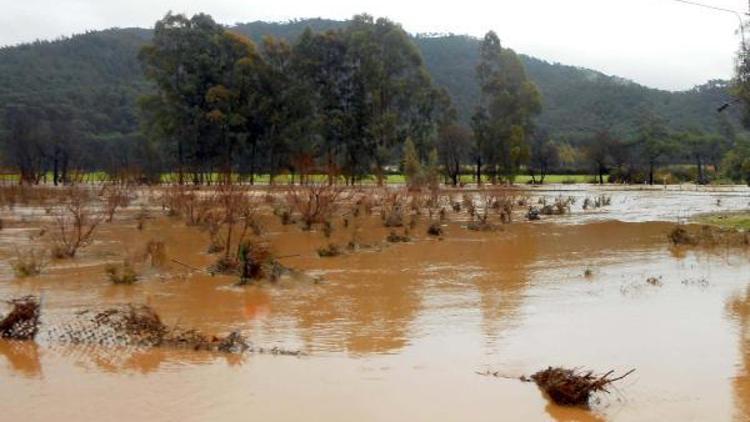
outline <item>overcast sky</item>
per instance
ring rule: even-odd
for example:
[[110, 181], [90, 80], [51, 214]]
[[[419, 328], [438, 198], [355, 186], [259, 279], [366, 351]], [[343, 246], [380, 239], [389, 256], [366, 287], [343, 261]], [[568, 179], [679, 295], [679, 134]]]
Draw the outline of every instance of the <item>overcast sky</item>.
[[[224, 24], [262, 20], [280, 21], [295, 18], [317, 17], [344, 19], [361, 12], [387, 17], [401, 23], [408, 32], [452, 32], [480, 36], [491, 28], [498, 33], [504, 45], [517, 51], [550, 61], [587, 67], [631, 79], [648, 86], [673, 90], [687, 89], [711, 79], [731, 77], [735, 52], [739, 44], [737, 16], [682, 4], [674, 0], [463, 0], [446, 2], [432, 1], [381, 0], [374, 2], [358, 0], [9, 0], [0, 0], [0, 46], [112, 27], [149, 27], [169, 10], [184, 13], [206, 12]], [[708, 4], [745, 12], [748, 6], [746, 0], [703, 0]]]

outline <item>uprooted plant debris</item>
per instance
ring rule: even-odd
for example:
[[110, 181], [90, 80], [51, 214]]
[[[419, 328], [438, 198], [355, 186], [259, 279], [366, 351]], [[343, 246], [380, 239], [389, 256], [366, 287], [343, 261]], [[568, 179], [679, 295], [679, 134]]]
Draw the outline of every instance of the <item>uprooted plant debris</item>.
[[39, 299], [33, 296], [24, 297], [7, 301], [8, 304], [14, 307], [0, 322], [0, 337], [7, 339], [18, 340], [33, 340], [38, 332], [40, 313], [40, 303]]
[[614, 371], [610, 371], [602, 375], [596, 375], [591, 371], [582, 371], [575, 369], [568, 369], [557, 367], [550, 367], [538, 372], [528, 377], [520, 377], [523, 382], [534, 382], [554, 403], [564, 406], [577, 406], [588, 407], [592, 393], [604, 392], [609, 393], [607, 387], [614, 382], [621, 380], [633, 373], [635, 369], [630, 370], [621, 376], [612, 378]]
[[75, 344], [84, 344], [91, 343], [109, 346], [164, 347], [239, 354], [245, 352], [293, 356], [301, 355], [300, 351], [289, 351], [277, 348], [267, 349], [253, 349], [245, 337], [236, 331], [224, 336], [209, 335], [194, 329], [184, 329], [176, 326], [170, 327], [163, 323], [158, 314], [150, 306], [130, 304], [97, 312], [89, 311], [79, 312], [77, 320], [63, 328], [58, 334], [57, 340]]
[[[588, 408], [590, 399], [594, 393], [602, 392], [609, 393], [608, 387], [615, 382], [623, 379], [633, 373], [635, 368], [618, 377], [613, 378], [614, 370], [610, 371], [602, 375], [596, 375], [591, 371], [582, 371], [578, 369], [567, 369], [559, 367], [549, 367], [530, 376], [522, 376], [518, 379], [524, 382], [534, 382], [556, 405]], [[506, 376], [498, 372], [487, 371], [478, 373], [479, 375], [515, 379], [517, 378]]]

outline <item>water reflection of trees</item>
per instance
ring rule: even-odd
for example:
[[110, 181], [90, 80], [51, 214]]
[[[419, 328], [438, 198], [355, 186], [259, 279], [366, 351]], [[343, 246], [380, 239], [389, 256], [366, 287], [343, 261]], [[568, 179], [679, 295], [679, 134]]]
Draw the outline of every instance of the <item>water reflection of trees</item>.
[[6, 360], [12, 373], [31, 378], [41, 377], [42, 373], [42, 368], [40, 358], [39, 346], [34, 341], [10, 341], [0, 340], [0, 353]]
[[408, 255], [402, 253], [408, 250], [403, 248], [398, 255], [390, 251], [379, 255], [353, 256], [348, 260], [338, 263], [344, 266], [344, 272], [331, 274], [328, 281], [322, 288], [311, 291], [302, 299], [289, 307], [282, 303], [274, 310], [282, 313], [291, 313], [297, 322], [298, 333], [309, 350], [345, 351], [357, 354], [386, 353], [401, 349], [408, 344], [410, 327], [421, 306], [420, 284], [416, 273], [418, 269]]
[[[440, 313], [440, 306], [463, 306], [459, 311], [469, 310], [476, 302], [481, 313], [481, 337], [491, 342], [516, 320], [531, 281], [531, 270], [553, 268], [557, 265], [581, 265], [580, 272], [588, 260], [607, 254], [666, 247], [663, 226], [657, 225], [602, 223], [576, 226], [512, 224], [503, 233], [472, 233], [458, 227], [450, 228], [445, 240], [395, 246], [381, 252], [350, 255], [346, 258], [318, 262], [321, 270], [331, 270], [325, 277], [329, 281], [311, 293], [288, 296], [275, 302], [272, 319], [290, 316], [296, 321], [298, 334], [309, 350], [344, 351], [363, 354], [396, 352], [409, 344], [426, 327], [416, 327], [414, 322], [421, 312]], [[443, 301], [457, 296], [461, 305], [445, 305]], [[438, 304], [424, 303], [427, 296], [437, 299]], [[478, 302], [473, 300], [477, 292]]]
[[131, 347], [110, 347], [90, 344], [57, 345], [51, 348], [49, 352], [63, 357], [79, 366], [86, 368], [96, 368], [98, 371], [116, 373], [128, 372], [146, 374], [158, 372], [165, 365], [175, 364], [180, 366], [203, 365], [212, 364], [220, 360], [224, 360], [230, 365], [240, 365], [249, 357], [247, 355], [231, 354], [197, 351], [190, 349], [164, 348], [158, 347], [151, 348]]
[[731, 299], [728, 304], [728, 309], [731, 317], [739, 323], [740, 330], [739, 334], [741, 362], [742, 367], [733, 381], [733, 385], [736, 404], [737, 420], [746, 420], [750, 419], [750, 288], [748, 288], [744, 294]]
[[[527, 245], [528, 239], [516, 239], [512, 236], [483, 235], [483, 239], [466, 239], [431, 243], [428, 248], [425, 244], [398, 246], [378, 254], [363, 254], [337, 263], [343, 271], [331, 273], [329, 283], [291, 309], [279, 309], [278, 305], [274, 311], [293, 313], [298, 323], [299, 334], [309, 348], [318, 348], [329, 351], [346, 351], [358, 354], [396, 352], [408, 345], [423, 327], [415, 327], [414, 321], [425, 308], [425, 296], [429, 294], [457, 294], [470, 297], [478, 290], [480, 294], [479, 307], [483, 316], [484, 336], [495, 332], [497, 323], [507, 318], [519, 305], [521, 292], [526, 284], [526, 266], [535, 259], [535, 247]], [[441, 309], [430, 309], [432, 313]]]

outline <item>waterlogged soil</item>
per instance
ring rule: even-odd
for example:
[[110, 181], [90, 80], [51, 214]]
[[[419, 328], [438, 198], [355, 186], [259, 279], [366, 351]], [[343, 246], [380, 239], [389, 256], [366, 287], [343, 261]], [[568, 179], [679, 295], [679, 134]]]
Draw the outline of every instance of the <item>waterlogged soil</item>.
[[[465, 217], [449, 213], [442, 239], [426, 236], [427, 222], [422, 219], [410, 233], [412, 242], [391, 244], [384, 241], [389, 232], [375, 215], [351, 221], [346, 229], [338, 218], [330, 240], [319, 230], [304, 232], [296, 225], [283, 226], [270, 214], [262, 218], [272, 248], [283, 264], [307, 275], [241, 287], [235, 287], [236, 277], [212, 276], [204, 271], [217, 257], [207, 253], [208, 234], [153, 208], [143, 230], [136, 230], [135, 208], [116, 215], [114, 223], [101, 225], [95, 242], [73, 260], [50, 262], [42, 275], [18, 280], [10, 267], [14, 256], [25, 248], [46, 246], [35, 234], [50, 221], [42, 210], [25, 207], [1, 212], [6, 227], [0, 233], [0, 299], [37, 293], [43, 300], [42, 326], [37, 342], [0, 341], [0, 420], [324, 420], [328, 421], [457, 420], [750, 420], [750, 256], [744, 248], [674, 249], [665, 236], [676, 222], [707, 212], [745, 210], [748, 206], [750, 191], [740, 188], [702, 189], [619, 190], [560, 186], [553, 190], [531, 190], [528, 196], [576, 196], [570, 215], [545, 217], [539, 222], [517, 221], [495, 232], [472, 232], [465, 229]], [[229, 355], [181, 350], [61, 344], [52, 334], [80, 311], [125, 303], [150, 304], [166, 323], [223, 335], [237, 329], [257, 347], [303, 351], [300, 357], [261, 354]], [[535, 385], [516, 380], [549, 366], [636, 372], [593, 401], [591, 410], [559, 407], [549, 402]], [[132, 285], [113, 285], [104, 272], [105, 265], [137, 258], [151, 239], [166, 243], [168, 263], [154, 268], [139, 267], [139, 281]], [[335, 258], [319, 258], [316, 249], [334, 243], [344, 246], [352, 239], [364, 247]], [[611, 206], [582, 211], [584, 197], [611, 195]], [[504, 377], [478, 376], [488, 370]]]

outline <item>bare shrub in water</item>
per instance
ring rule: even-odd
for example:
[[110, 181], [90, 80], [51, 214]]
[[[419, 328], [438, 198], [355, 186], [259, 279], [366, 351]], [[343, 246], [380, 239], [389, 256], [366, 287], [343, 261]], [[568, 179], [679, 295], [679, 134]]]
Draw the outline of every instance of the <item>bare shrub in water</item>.
[[145, 262], [152, 267], [163, 267], [167, 262], [167, 258], [166, 247], [165, 242], [161, 241], [151, 240], [145, 245], [144, 258]]
[[197, 188], [179, 185], [170, 187], [164, 190], [160, 198], [162, 206], [169, 216], [180, 216], [184, 217], [186, 224], [192, 226], [204, 224], [208, 214], [214, 206], [214, 199], [212, 195], [208, 194], [202, 194]]
[[290, 209], [294, 210], [299, 214], [305, 230], [310, 230], [316, 224], [322, 224], [327, 220], [331, 219], [339, 206], [339, 202], [342, 198], [344, 190], [338, 186], [323, 184], [311, 184], [304, 186], [290, 189], [286, 195], [286, 201]]
[[104, 203], [104, 212], [106, 216], [106, 222], [111, 223], [114, 217], [114, 216], [118, 209], [123, 209], [128, 207], [134, 198], [129, 191], [128, 186], [118, 183], [105, 185], [102, 189], [100, 195]]
[[264, 242], [245, 241], [240, 246], [238, 254], [239, 258], [240, 282], [241, 285], [247, 284], [252, 281], [267, 278], [275, 281], [279, 274], [277, 273], [279, 266], [274, 257], [268, 244]]
[[386, 189], [382, 195], [381, 217], [385, 226], [390, 228], [397, 227], [403, 227], [406, 210], [406, 191], [401, 189], [392, 190]]
[[263, 229], [257, 218], [257, 212], [258, 202], [241, 187], [230, 184], [219, 185], [214, 198], [215, 207], [207, 216], [204, 225], [208, 230], [211, 236], [210, 253], [225, 252], [213, 267], [213, 271], [223, 273], [232, 273], [237, 271], [241, 264], [241, 250], [248, 237], [252, 235], [259, 236], [263, 234]]
[[52, 253], [54, 257], [59, 259], [68, 258], [73, 258], [80, 249], [89, 245], [93, 242], [95, 230], [102, 220], [102, 216], [93, 208], [88, 192], [81, 189], [70, 188], [64, 205], [58, 208], [55, 217], [55, 226], [53, 230], [53, 246]]
[[592, 199], [592, 198], [588, 197], [585, 198], [582, 207], [584, 211], [590, 208], [596, 209], [611, 205], [611, 196], [604, 195], [600, 195]]
[[138, 281], [138, 276], [132, 264], [127, 260], [125, 260], [122, 265], [111, 264], [106, 266], [105, 271], [110, 281], [116, 284], [132, 284]]

